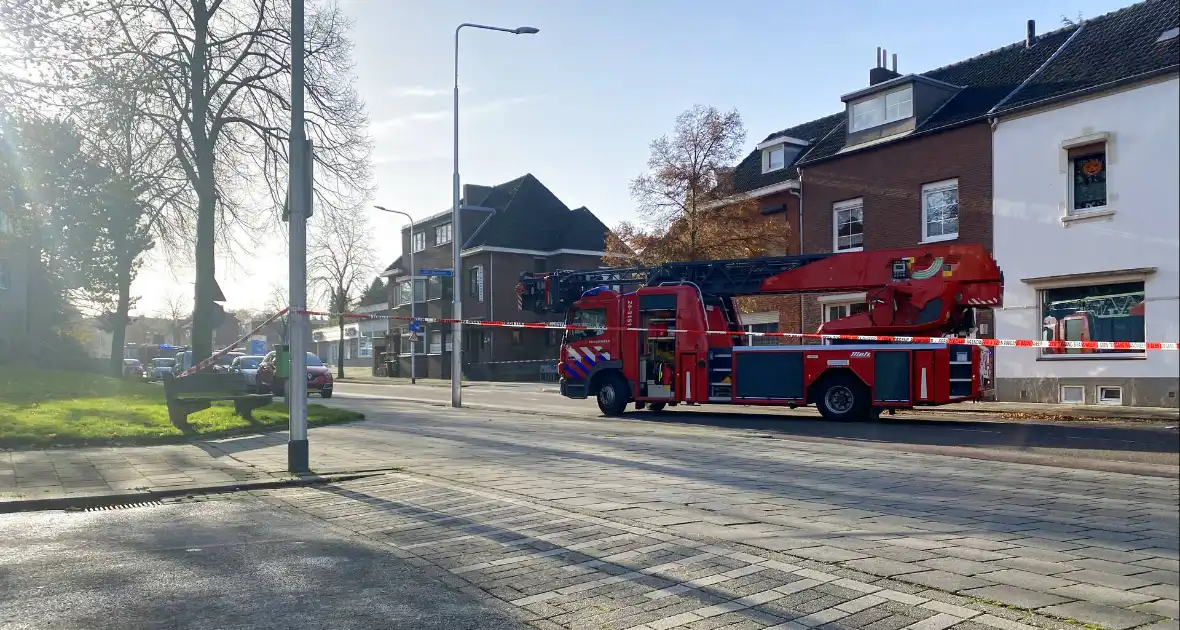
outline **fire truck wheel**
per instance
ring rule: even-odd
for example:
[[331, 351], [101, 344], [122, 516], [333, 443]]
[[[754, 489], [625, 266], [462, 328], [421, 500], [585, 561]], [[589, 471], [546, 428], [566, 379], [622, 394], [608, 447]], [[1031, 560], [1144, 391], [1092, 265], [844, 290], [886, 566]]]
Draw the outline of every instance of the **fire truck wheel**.
[[622, 415], [629, 401], [626, 383], [621, 376], [616, 374], [605, 376], [599, 386], [596, 397], [599, 408], [604, 415], [610, 417]]
[[664, 410], [666, 403], [662, 402], [654, 402], [648, 404], [648, 409], [653, 412], [659, 412]]
[[859, 380], [849, 374], [833, 374], [825, 378], [819, 389], [820, 393], [816, 403], [821, 415], [825, 420], [834, 421], [845, 421], [865, 419], [869, 414], [871, 407], [868, 390]]

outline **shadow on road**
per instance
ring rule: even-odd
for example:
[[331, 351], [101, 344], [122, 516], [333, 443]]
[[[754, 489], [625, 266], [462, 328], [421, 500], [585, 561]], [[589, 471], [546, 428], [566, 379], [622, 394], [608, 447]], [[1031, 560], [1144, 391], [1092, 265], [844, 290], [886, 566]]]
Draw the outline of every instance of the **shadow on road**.
[[784, 436], [817, 437], [906, 444], [967, 447], [1012, 447], [1123, 451], [1127, 452], [1180, 453], [1180, 433], [1173, 429], [1151, 426], [1112, 426], [1019, 422], [991, 422], [882, 417], [881, 422], [831, 422], [809, 417], [775, 416], [694, 411], [665, 410], [661, 412], [636, 412], [627, 414], [625, 418], [663, 424], [680, 424], [766, 432]]

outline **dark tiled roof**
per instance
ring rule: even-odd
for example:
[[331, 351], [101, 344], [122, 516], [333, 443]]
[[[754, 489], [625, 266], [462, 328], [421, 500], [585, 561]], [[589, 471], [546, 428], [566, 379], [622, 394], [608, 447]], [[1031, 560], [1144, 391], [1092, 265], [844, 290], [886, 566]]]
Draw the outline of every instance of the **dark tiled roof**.
[[[777, 184], [797, 177], [798, 173], [794, 163], [785, 168], [763, 175], [761, 151], [754, 150], [734, 169], [733, 184], [735, 192], [742, 193]], [[766, 137], [763, 142], [778, 137], [784, 136], [807, 141], [813, 143], [822, 138], [831, 128], [844, 119], [844, 113], [842, 112], [773, 133]]]
[[398, 256], [390, 265], [385, 268], [384, 272], [389, 272], [395, 269], [401, 269], [403, 261], [403, 256]]
[[[1040, 36], [1033, 48], [1028, 48], [1023, 41], [947, 66], [923, 73], [925, 77], [954, 85], [962, 88], [945, 103], [924, 120], [920, 121], [913, 133], [897, 137], [901, 140], [932, 131], [979, 120], [985, 117], [991, 109], [1019, 87], [1026, 79], [1049, 59], [1078, 27], [1070, 26]], [[845, 147], [847, 126], [845, 112], [839, 115], [839, 124], [833, 127], [830, 134], [800, 161], [801, 166], [833, 157]]]
[[1124, 80], [1176, 67], [1180, 61], [1180, 37], [1157, 43], [1161, 34], [1180, 25], [1180, 7], [1175, 0], [1149, 0], [1085, 22], [1080, 32], [1058, 56], [1002, 106], [1000, 112], [1067, 96]]
[[[496, 210], [489, 213], [463, 246], [467, 249], [481, 246], [550, 251], [561, 249], [575, 249], [593, 251], [604, 251], [606, 234], [610, 231], [594, 214], [584, 207], [571, 210], [533, 175], [527, 174], [521, 177], [493, 187], [473, 186], [468, 189], [474, 198], [464, 201], [464, 205], [477, 205]], [[400, 256], [389, 268], [398, 266], [401, 260]]]
[[465, 248], [484, 246], [551, 251], [564, 248], [603, 251], [607, 227], [585, 207], [571, 210], [533, 175], [527, 174], [520, 178], [493, 188], [481, 205], [498, 210], [489, 217], [474, 236], [465, 244]]

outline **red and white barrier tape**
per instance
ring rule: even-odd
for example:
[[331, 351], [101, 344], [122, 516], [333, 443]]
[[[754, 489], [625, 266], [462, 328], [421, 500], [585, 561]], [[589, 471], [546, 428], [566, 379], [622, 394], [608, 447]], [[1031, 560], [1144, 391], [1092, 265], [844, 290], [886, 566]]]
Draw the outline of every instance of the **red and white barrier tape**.
[[289, 309], [285, 308], [269, 317], [265, 321], [243, 336], [238, 339], [228, 346], [216, 352], [208, 358], [194, 365], [187, 370], [181, 373], [177, 378], [182, 378], [205, 369], [211, 366], [219, 359], [236, 347], [247, 340], [252, 336], [256, 334], [277, 318], [287, 313]]
[[[701, 330], [693, 330], [666, 328], [597, 327], [557, 322], [520, 322], [433, 318], [345, 313], [344, 319], [371, 320], [418, 321], [424, 323], [447, 324], [459, 323], [465, 326], [495, 327], [521, 329], [593, 330], [613, 330], [637, 332], [686, 333], [757, 337], [794, 338], [824, 340], [866, 341], [931, 344], [964, 345], [995, 347], [1101, 350], [1180, 351], [1180, 343], [1174, 342], [1073, 341], [1012, 340], [944, 337], [834, 334]], [[307, 315], [337, 316], [333, 313], [306, 311]]]

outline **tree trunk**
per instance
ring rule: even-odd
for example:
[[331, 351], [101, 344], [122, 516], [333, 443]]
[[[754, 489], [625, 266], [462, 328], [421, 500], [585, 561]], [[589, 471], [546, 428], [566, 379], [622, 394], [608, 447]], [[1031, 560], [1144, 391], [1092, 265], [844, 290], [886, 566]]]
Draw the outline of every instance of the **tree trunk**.
[[213, 348], [214, 264], [216, 201], [216, 189], [214, 167], [214, 146], [209, 134], [207, 84], [207, 51], [209, 16], [204, 2], [193, 2], [194, 44], [189, 71], [189, 90], [192, 97], [192, 114], [189, 126], [192, 138], [196, 177], [195, 187], [198, 198], [198, 209], [196, 225], [194, 302], [191, 345], [195, 364], [211, 356]]
[[125, 256], [120, 256], [118, 262], [117, 276], [118, 286], [118, 297], [116, 309], [111, 321], [112, 329], [111, 368], [112, 376], [122, 377], [123, 371], [124, 348], [126, 340], [126, 329], [128, 324], [130, 303], [131, 266], [132, 260], [124, 260]]

